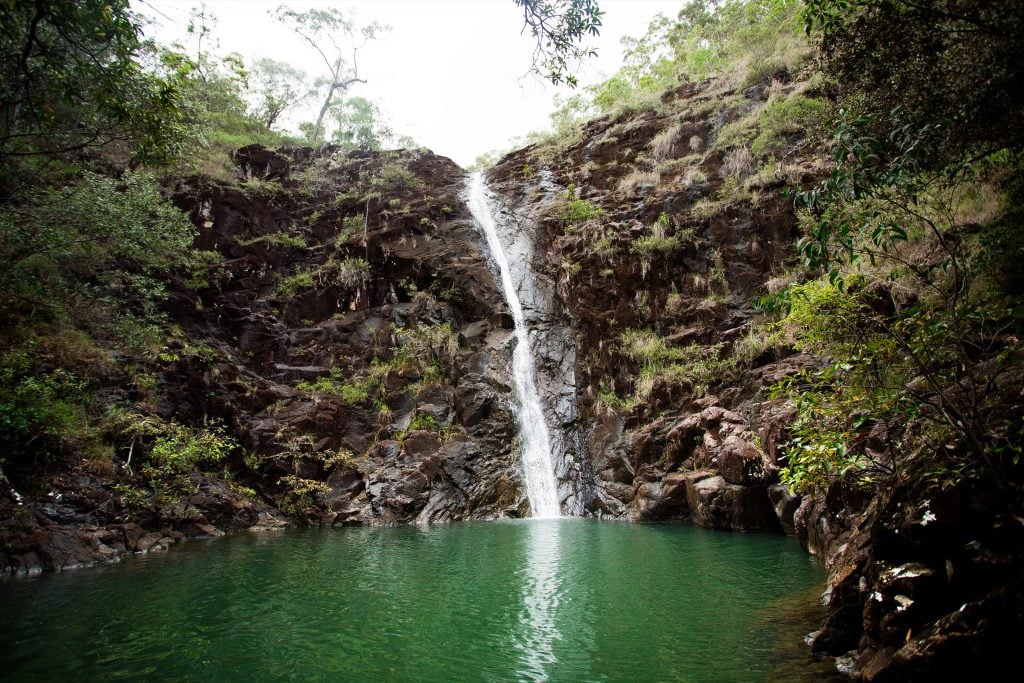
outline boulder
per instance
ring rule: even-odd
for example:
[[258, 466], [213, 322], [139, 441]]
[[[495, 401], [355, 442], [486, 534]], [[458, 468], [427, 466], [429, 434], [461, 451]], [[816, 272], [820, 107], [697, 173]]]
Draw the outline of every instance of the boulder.
[[693, 456], [696, 445], [704, 430], [701, 423], [701, 418], [699, 414], [691, 415], [677, 423], [670, 429], [667, 435], [664, 453], [668, 461], [667, 465], [670, 469], [677, 467], [683, 462]]
[[479, 381], [473, 382], [460, 382], [456, 389], [454, 396], [454, 402], [455, 412], [458, 422], [468, 428], [478, 425], [491, 414], [493, 405], [497, 398], [497, 393], [491, 386]]
[[690, 509], [687, 494], [687, 473], [676, 472], [668, 475], [663, 479], [658, 487], [652, 491], [654, 495], [649, 495], [640, 514], [640, 519], [647, 521], [686, 520], [690, 518]]
[[[36, 546], [35, 552], [43, 568], [58, 571], [79, 568], [99, 563], [113, 563], [119, 560], [116, 551], [100, 542], [83, 528], [54, 526], [56, 527], [36, 529], [32, 536]], [[27, 566], [26, 570], [31, 572], [31, 566]]]
[[408, 433], [405, 437], [403, 445], [403, 450], [406, 456], [414, 461], [419, 461], [424, 459], [437, 453], [441, 446], [441, 440], [438, 434], [434, 432], [423, 430], [415, 430]]
[[719, 450], [715, 463], [717, 468], [724, 479], [729, 483], [747, 486], [767, 483], [774, 479], [776, 475], [774, 468], [768, 468], [762, 453], [748, 441], [740, 436], [734, 434], [726, 437]]
[[780, 531], [780, 525], [768, 497], [765, 485], [743, 486], [729, 483], [721, 476], [708, 471], [682, 473], [682, 480], [685, 486], [688, 505], [694, 523], [706, 528], [746, 531]]
[[276, 152], [269, 150], [258, 143], [237, 149], [232, 156], [235, 163], [244, 179], [249, 179], [253, 178], [267, 180], [279, 179], [287, 177], [290, 170], [290, 163], [288, 158]]
[[796, 535], [794, 518], [801, 501], [801, 496], [794, 494], [785, 486], [781, 484], [776, 484], [768, 487], [768, 495], [783, 530], [788, 535]]

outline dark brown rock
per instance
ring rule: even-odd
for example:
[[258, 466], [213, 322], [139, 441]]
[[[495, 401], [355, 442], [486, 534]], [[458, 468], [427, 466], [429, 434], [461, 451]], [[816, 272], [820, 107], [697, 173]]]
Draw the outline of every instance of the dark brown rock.
[[290, 169], [290, 163], [287, 157], [267, 149], [260, 145], [255, 144], [238, 149], [233, 153], [232, 158], [238, 167], [243, 178], [256, 178], [266, 180], [286, 178]]
[[783, 530], [788, 535], [796, 535], [795, 514], [801, 503], [801, 496], [790, 492], [788, 488], [780, 483], [768, 487], [768, 495]]
[[725, 529], [744, 531], [780, 531], [780, 525], [769, 500], [764, 486], [740, 486], [726, 482], [723, 477], [707, 471], [682, 473], [681, 478], [686, 488], [688, 504], [694, 523], [706, 528]]
[[686, 474], [677, 472], [667, 475], [660, 483], [652, 495], [644, 496], [648, 499], [639, 514], [640, 519], [647, 521], [685, 520], [690, 518], [690, 510], [687, 495], [687, 479]]
[[408, 433], [405, 437], [403, 444], [403, 450], [406, 456], [416, 461], [422, 460], [437, 453], [441, 445], [441, 441], [437, 433], [423, 430], [417, 430]]
[[746, 486], [757, 484], [767, 484], [775, 478], [775, 471], [767, 466], [762, 453], [744, 438], [736, 435], [729, 435], [722, 444], [715, 459], [715, 465], [722, 476], [728, 483]]
[[49, 529], [39, 529], [33, 534], [37, 549], [36, 552], [44, 568], [57, 571], [80, 568], [98, 563], [109, 563], [118, 561], [117, 552], [98, 541], [94, 536], [83, 529], [56, 526]]

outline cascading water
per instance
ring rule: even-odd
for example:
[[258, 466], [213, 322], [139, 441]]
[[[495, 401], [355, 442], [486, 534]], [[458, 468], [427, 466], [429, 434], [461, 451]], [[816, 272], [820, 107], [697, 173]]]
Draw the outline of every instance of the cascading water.
[[511, 276], [508, 262], [497, 232], [497, 225], [490, 209], [483, 173], [474, 173], [471, 180], [468, 206], [473, 216], [484, 231], [490, 251], [499, 268], [503, 290], [514, 321], [514, 331], [517, 343], [513, 353], [512, 371], [519, 404], [521, 458], [527, 494], [534, 518], [549, 518], [562, 516], [551, 456], [550, 437], [536, 386], [536, 373], [529, 341], [529, 332], [521, 302]]

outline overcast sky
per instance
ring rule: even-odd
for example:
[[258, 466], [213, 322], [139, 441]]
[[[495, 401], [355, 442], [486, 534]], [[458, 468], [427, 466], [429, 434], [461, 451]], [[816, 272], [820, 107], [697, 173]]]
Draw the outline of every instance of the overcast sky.
[[[354, 8], [360, 21], [376, 20], [393, 28], [360, 52], [360, 74], [368, 84], [354, 86], [349, 93], [373, 99], [383, 110], [396, 133], [409, 135], [418, 143], [465, 166], [487, 151], [510, 147], [514, 138], [548, 127], [554, 94], [571, 95], [571, 90], [550, 85], [528, 74], [533, 44], [529, 36], [522, 33], [522, 15], [511, 0], [364, 0], [349, 2], [286, 2], [299, 11], [312, 6]], [[290, 63], [314, 75], [323, 64], [317, 55], [267, 14], [281, 0], [207, 0], [207, 7], [219, 19], [214, 30], [222, 53], [238, 52], [250, 63], [256, 58], [269, 57]], [[683, 3], [679, 0], [601, 0], [605, 23], [599, 39], [592, 42], [600, 52], [579, 74], [582, 83], [595, 82], [615, 72], [621, 59], [620, 38], [625, 35], [640, 36], [658, 11], [673, 16]], [[198, 2], [175, 0], [136, 0], [132, 3], [155, 22], [146, 32], [165, 44], [184, 38], [189, 12]]]

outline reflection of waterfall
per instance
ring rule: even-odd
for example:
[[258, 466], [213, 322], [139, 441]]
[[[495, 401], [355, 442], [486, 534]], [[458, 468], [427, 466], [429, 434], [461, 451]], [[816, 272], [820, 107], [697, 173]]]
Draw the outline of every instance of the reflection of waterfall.
[[529, 544], [523, 571], [523, 585], [522, 608], [515, 645], [520, 654], [518, 676], [523, 679], [538, 681], [549, 679], [551, 675], [550, 666], [556, 662], [554, 647], [561, 638], [557, 623], [561, 593], [559, 569], [560, 557], [560, 531], [562, 523], [554, 521], [529, 522]]
[[504, 249], [497, 234], [497, 226], [489, 206], [487, 192], [482, 173], [475, 173], [472, 178], [469, 200], [469, 207], [474, 217], [484, 231], [492, 255], [499, 268], [503, 290], [514, 320], [516, 346], [514, 350], [512, 368], [520, 409], [519, 415], [522, 452], [521, 458], [527, 492], [533, 516], [547, 518], [560, 516], [561, 512], [551, 455], [550, 436], [536, 387], [536, 374], [524, 312], [516, 287], [513, 283]]

